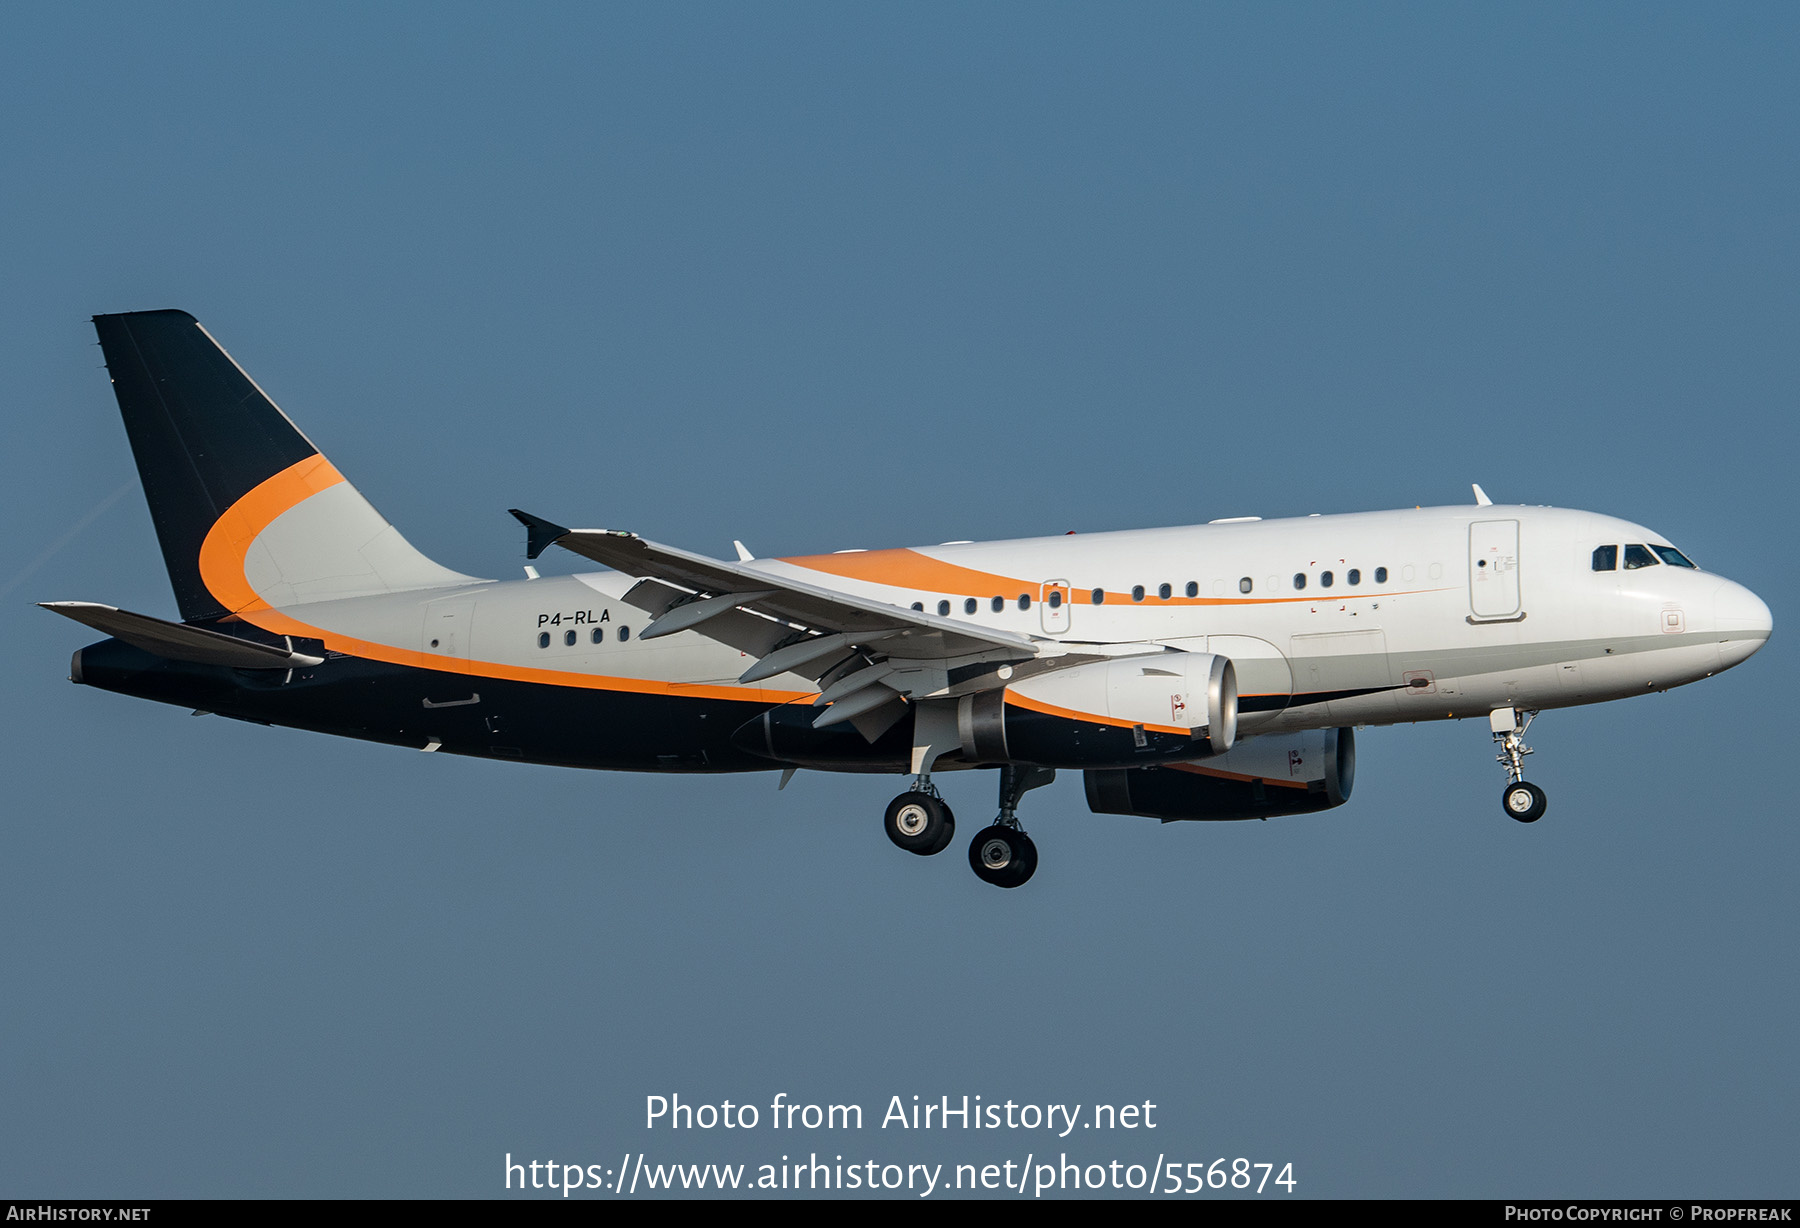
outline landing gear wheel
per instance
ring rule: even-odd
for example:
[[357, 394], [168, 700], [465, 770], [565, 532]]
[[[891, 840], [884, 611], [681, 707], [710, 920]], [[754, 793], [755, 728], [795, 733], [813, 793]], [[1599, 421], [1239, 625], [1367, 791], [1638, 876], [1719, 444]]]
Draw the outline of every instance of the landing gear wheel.
[[1536, 822], [1547, 810], [1547, 796], [1540, 787], [1524, 781], [1508, 784], [1503, 793], [1503, 808], [1508, 816], [1522, 823]]
[[955, 821], [953, 811], [948, 803], [939, 798], [937, 804], [943, 814], [943, 821], [938, 839], [925, 851], [926, 855], [934, 855], [943, 851], [952, 843], [955, 833]]
[[985, 882], [1004, 888], [1014, 888], [1022, 885], [1032, 877], [1037, 864], [1037, 854], [1034, 843], [1019, 829], [996, 824], [984, 829], [975, 836], [969, 847], [970, 864], [976, 875]]
[[917, 855], [926, 856], [941, 852], [954, 837], [954, 817], [949, 807], [939, 799], [927, 793], [914, 791], [898, 795], [887, 807], [884, 824], [888, 836], [895, 845]]

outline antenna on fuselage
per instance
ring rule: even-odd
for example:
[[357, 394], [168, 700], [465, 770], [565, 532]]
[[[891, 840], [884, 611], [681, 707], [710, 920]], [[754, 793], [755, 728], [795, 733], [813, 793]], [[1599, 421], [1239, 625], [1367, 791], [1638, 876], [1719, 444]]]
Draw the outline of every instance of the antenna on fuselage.
[[1472, 489], [1478, 506], [1491, 506], [1493, 502], [1487, 495], [1479, 484], [1472, 484]]

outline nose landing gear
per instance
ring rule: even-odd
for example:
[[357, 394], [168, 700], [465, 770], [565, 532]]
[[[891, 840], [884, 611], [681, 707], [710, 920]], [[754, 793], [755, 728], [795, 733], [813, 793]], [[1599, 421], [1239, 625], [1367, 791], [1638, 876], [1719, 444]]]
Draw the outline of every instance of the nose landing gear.
[[1534, 751], [1524, 743], [1524, 734], [1537, 714], [1535, 710], [1525, 712], [1521, 722], [1519, 709], [1505, 708], [1490, 712], [1490, 725], [1495, 743], [1501, 748], [1496, 760], [1505, 767], [1509, 779], [1502, 796], [1503, 809], [1508, 816], [1522, 823], [1531, 823], [1540, 819], [1547, 809], [1547, 796], [1542, 788], [1523, 779], [1523, 758]]
[[1503, 793], [1503, 807], [1509, 816], [1523, 823], [1535, 822], [1546, 811], [1547, 801], [1545, 793], [1539, 786], [1528, 782], [1520, 781], [1507, 785]]

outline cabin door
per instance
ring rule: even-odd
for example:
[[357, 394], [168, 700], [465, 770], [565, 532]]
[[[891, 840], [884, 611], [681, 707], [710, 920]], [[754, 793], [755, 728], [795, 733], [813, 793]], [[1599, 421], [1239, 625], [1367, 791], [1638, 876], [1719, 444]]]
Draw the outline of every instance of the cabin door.
[[1469, 546], [1469, 584], [1472, 621], [1506, 621], [1521, 617], [1521, 601], [1519, 571], [1518, 521], [1513, 520], [1476, 521], [1470, 525]]

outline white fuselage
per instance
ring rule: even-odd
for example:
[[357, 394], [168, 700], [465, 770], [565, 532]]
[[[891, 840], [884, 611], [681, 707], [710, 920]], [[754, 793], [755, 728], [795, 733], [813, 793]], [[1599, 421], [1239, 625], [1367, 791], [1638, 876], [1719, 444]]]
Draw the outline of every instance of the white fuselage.
[[[1766, 605], [1741, 585], [1696, 568], [1663, 562], [1627, 569], [1621, 556], [1629, 545], [1668, 545], [1660, 533], [1600, 514], [1544, 507], [1472, 506], [1336, 515], [762, 560], [750, 566], [842, 592], [1029, 635], [1050, 651], [1120, 651], [1151, 644], [1228, 656], [1237, 670], [1244, 734], [1483, 715], [1495, 708], [1540, 709], [1608, 700], [1696, 681], [1743, 661], [1766, 641], [1772, 623]], [[694, 630], [640, 643], [646, 616], [623, 599], [636, 581], [618, 572], [595, 573], [311, 603], [293, 610], [313, 625], [439, 659], [475, 675], [496, 670], [535, 681], [774, 700], [799, 698], [817, 689], [807, 678], [789, 674], [739, 689], [746, 656]], [[1608, 545], [1621, 552], [1612, 570], [1595, 570], [1595, 550]]]

